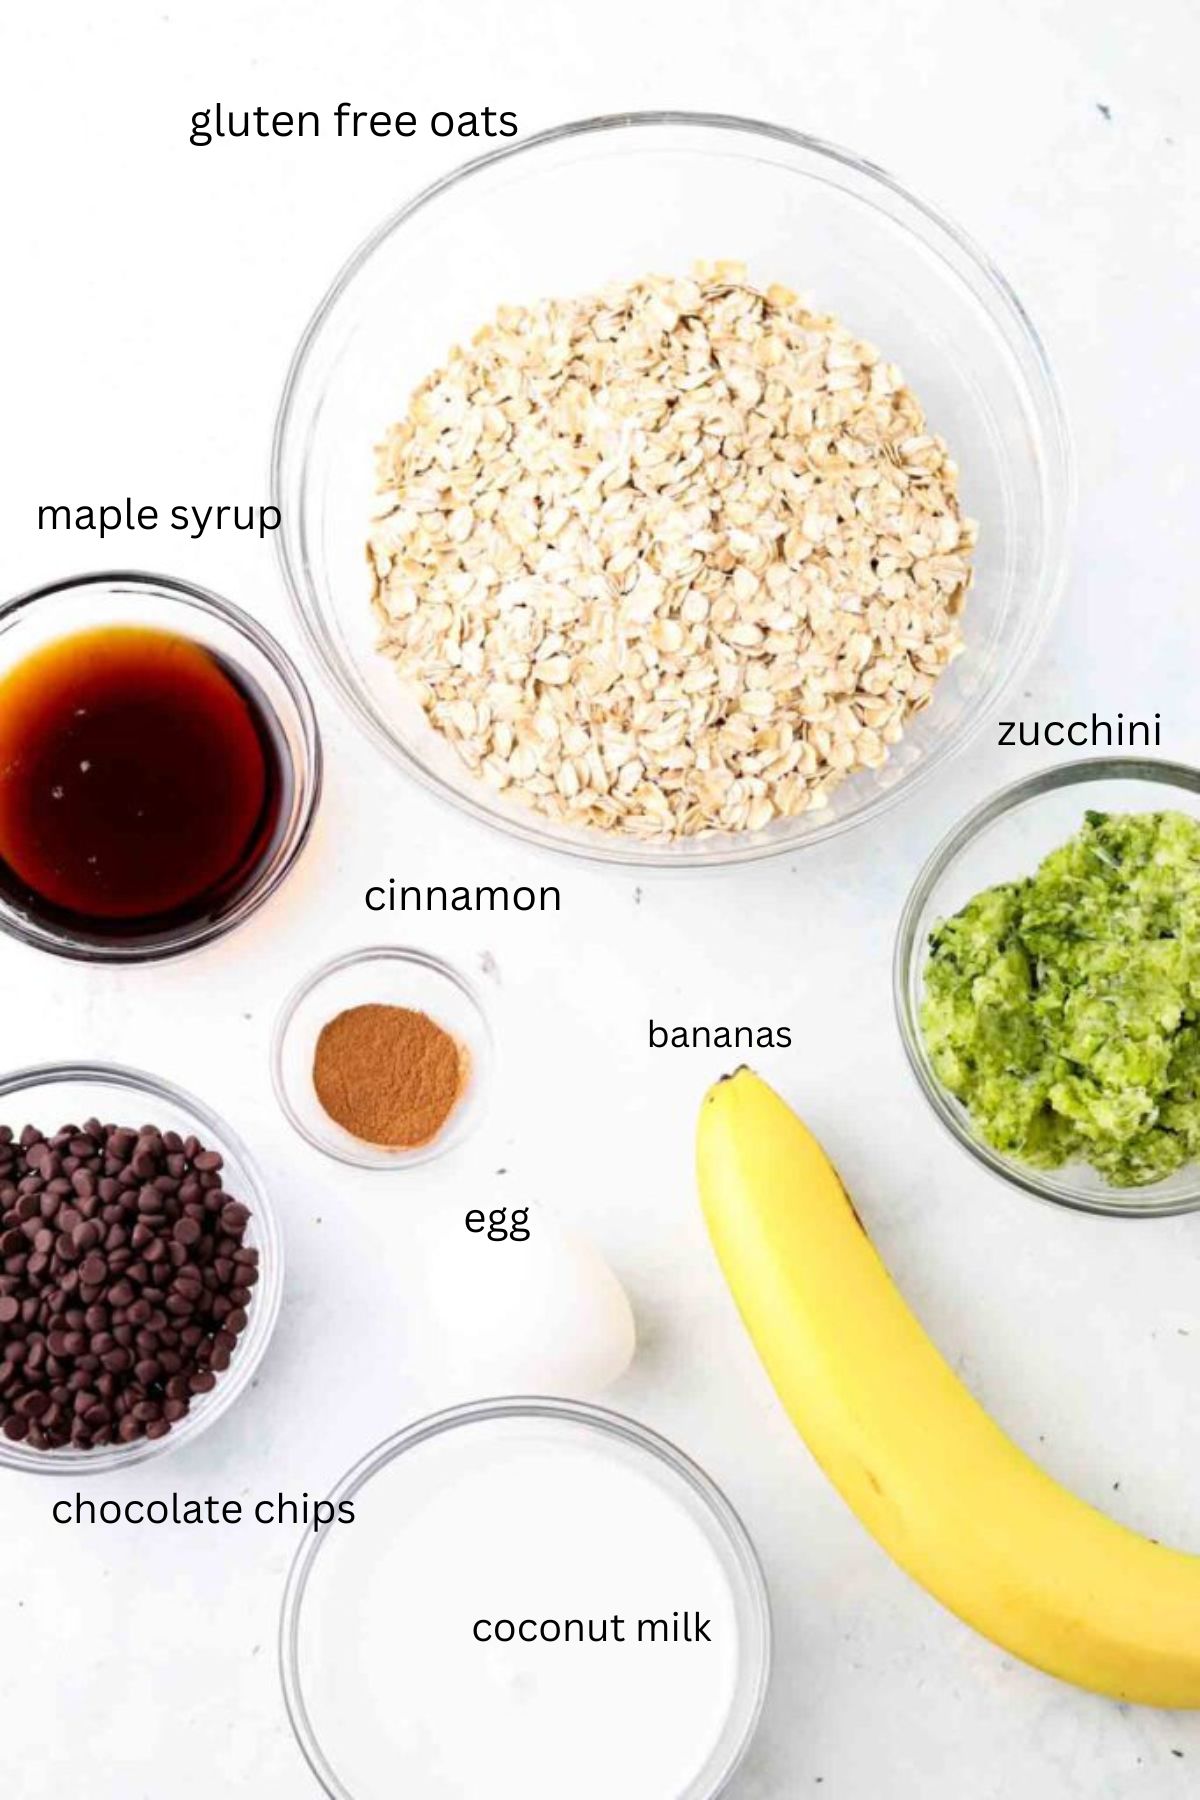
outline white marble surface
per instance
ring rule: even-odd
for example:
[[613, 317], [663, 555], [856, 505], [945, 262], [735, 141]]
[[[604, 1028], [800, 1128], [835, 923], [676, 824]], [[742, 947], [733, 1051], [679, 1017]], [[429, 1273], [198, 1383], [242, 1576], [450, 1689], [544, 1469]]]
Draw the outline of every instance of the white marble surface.
[[[892, 1021], [888, 956], [902, 895], [932, 840], [971, 803], [1039, 757], [980, 744], [947, 775], [867, 832], [736, 876], [661, 882], [538, 860], [438, 807], [391, 772], [320, 693], [330, 780], [313, 850], [276, 905], [236, 939], [178, 967], [94, 974], [0, 943], [0, 1066], [82, 1054], [144, 1064], [206, 1095], [251, 1138], [284, 1214], [290, 1263], [285, 1312], [255, 1392], [201, 1442], [95, 1492], [248, 1496], [326, 1487], [368, 1444], [439, 1397], [405, 1329], [421, 1218], [436, 1208], [549, 1196], [604, 1245], [635, 1298], [643, 1346], [612, 1401], [675, 1437], [726, 1486], [761, 1548], [775, 1602], [779, 1655], [765, 1719], [733, 1800], [953, 1800], [1176, 1799], [1200, 1781], [1200, 1720], [1119, 1708], [1020, 1667], [947, 1616], [888, 1562], [828, 1487], [778, 1408], [719, 1282], [698, 1221], [689, 1170], [691, 1117], [721, 1053], [647, 1053], [647, 1016], [791, 1021], [799, 1048], [761, 1061], [828, 1143], [901, 1284], [951, 1358], [1005, 1425], [1057, 1475], [1131, 1525], [1200, 1550], [1200, 1220], [1132, 1226], [1058, 1215], [994, 1184], [943, 1137], [910, 1082]], [[787, 122], [856, 147], [958, 218], [989, 248], [1028, 304], [1060, 373], [1079, 444], [1082, 514], [1068, 595], [1022, 701], [1027, 713], [1163, 711], [1165, 751], [1200, 760], [1194, 699], [1196, 515], [1196, 17], [1184, 0], [1035, 0], [721, 4], [721, 0], [607, 0], [602, 8], [452, 0], [441, 6], [144, 0], [103, 8], [63, 0], [0, 20], [3, 288], [0, 591], [107, 562], [157, 565], [227, 591], [294, 642], [273, 553], [245, 540], [112, 537], [105, 545], [38, 538], [36, 503], [130, 495], [159, 502], [262, 499], [268, 436], [287, 357], [319, 291], [348, 248], [403, 195], [459, 158], [454, 145], [286, 143], [190, 150], [185, 115], [200, 105], [515, 107], [525, 131], [592, 112], [660, 104], [738, 111]], [[279, 1701], [273, 1638], [293, 1531], [69, 1530], [49, 1521], [56, 1482], [0, 1479], [0, 1714], [5, 1790], [16, 1800], [298, 1800], [312, 1791]], [[467, 1152], [406, 1183], [338, 1171], [292, 1137], [270, 1095], [265, 1046], [281, 993], [321, 956], [379, 933], [360, 902], [365, 884], [396, 873], [410, 880], [559, 879], [566, 904], [558, 922], [429, 919], [404, 931], [476, 970], [485, 957], [503, 1045], [500, 1087], [489, 1123]]]

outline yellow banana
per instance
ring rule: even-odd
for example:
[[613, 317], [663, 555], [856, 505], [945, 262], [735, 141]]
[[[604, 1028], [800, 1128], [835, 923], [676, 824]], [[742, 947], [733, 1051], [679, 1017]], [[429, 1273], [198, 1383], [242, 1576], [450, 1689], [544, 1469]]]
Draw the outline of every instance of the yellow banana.
[[830, 1480], [890, 1555], [960, 1618], [1018, 1657], [1075, 1684], [1127, 1701], [1162, 1707], [1200, 1707], [1200, 1557], [1168, 1549], [1122, 1527], [1054, 1482], [1005, 1436], [947, 1365], [895, 1288], [829, 1161], [803, 1124], [765, 1083], [745, 1068], [706, 1094], [698, 1130], [698, 1176], [703, 1209], [720, 1262], [756, 1347], [789, 1415]]

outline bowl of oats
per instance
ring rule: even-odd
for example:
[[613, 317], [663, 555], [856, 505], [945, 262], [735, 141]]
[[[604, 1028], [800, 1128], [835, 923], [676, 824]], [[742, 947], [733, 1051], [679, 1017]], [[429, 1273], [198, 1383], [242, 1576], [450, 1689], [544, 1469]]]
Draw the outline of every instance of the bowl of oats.
[[657, 113], [590, 120], [525, 139], [468, 164], [413, 198], [358, 250], [322, 301], [294, 357], [276, 428], [272, 474], [285, 576], [306, 638], [335, 691], [368, 735], [405, 771], [473, 816], [538, 845], [622, 864], [687, 868], [747, 861], [814, 843], [867, 820], [913, 790], [971, 738], [1034, 652], [1063, 583], [1073, 492], [1071, 448], [1057, 387], [1035, 330], [1003, 277], [957, 228], [861, 158], [783, 128], [721, 116]]

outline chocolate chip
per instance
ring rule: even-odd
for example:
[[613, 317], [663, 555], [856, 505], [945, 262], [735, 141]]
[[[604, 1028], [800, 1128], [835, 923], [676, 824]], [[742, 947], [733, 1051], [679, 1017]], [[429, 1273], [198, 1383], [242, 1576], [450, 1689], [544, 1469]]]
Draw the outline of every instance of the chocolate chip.
[[49, 1138], [29, 1126], [16, 1139], [10, 1127], [0, 1127], [0, 1428], [8, 1439], [45, 1452], [70, 1444], [81, 1449], [162, 1437], [189, 1412], [193, 1396], [211, 1392], [231, 1362], [258, 1274], [256, 1247], [243, 1243], [250, 1211], [222, 1187], [223, 1158], [198, 1142], [146, 1126], [136, 1131], [88, 1121], [82, 1129], [69, 1124]]

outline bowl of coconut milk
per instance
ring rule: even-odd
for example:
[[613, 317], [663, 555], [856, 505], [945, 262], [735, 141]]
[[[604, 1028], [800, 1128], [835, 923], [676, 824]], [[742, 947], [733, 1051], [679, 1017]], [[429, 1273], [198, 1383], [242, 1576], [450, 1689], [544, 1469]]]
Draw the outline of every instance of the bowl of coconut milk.
[[400, 1431], [363, 1458], [334, 1490], [339, 1522], [305, 1541], [290, 1572], [281, 1621], [281, 1667], [288, 1711], [302, 1751], [332, 1800], [461, 1799], [484, 1794], [498, 1800], [709, 1800], [725, 1788], [754, 1733], [766, 1691], [771, 1655], [770, 1607], [759, 1560], [736, 1512], [700, 1468], [657, 1433], [622, 1415], [564, 1399], [493, 1399], [444, 1411]]

